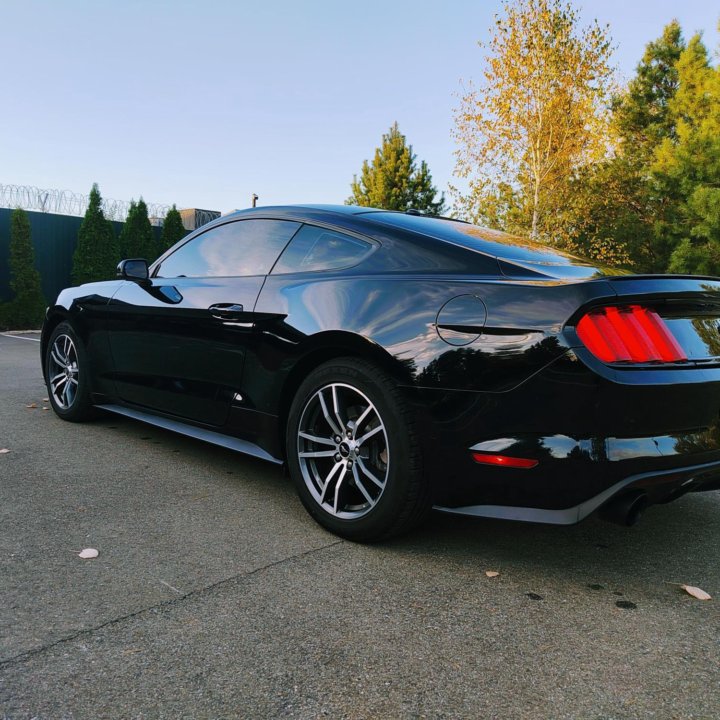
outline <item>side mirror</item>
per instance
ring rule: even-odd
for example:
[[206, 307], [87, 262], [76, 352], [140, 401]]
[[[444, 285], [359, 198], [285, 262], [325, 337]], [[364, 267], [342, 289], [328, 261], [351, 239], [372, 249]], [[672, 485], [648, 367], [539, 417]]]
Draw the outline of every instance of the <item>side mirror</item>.
[[135, 281], [143, 281], [148, 280], [149, 276], [148, 262], [144, 259], [127, 259], [121, 261], [117, 267], [117, 277], [121, 279]]

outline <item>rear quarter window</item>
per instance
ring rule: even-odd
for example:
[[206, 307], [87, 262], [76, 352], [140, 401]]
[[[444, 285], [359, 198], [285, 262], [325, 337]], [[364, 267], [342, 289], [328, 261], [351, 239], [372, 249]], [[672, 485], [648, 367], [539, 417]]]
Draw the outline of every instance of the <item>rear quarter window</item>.
[[272, 271], [272, 275], [339, 269], [354, 266], [370, 254], [376, 247], [371, 243], [333, 230], [305, 224], [297, 233], [281, 255]]

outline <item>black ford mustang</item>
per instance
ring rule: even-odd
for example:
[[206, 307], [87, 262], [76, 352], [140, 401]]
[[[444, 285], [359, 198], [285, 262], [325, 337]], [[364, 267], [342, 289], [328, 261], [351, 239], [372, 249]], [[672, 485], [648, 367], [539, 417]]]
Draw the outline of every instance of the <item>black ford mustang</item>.
[[369, 541], [399, 533], [418, 523], [433, 506], [456, 513], [562, 524], [576, 523], [597, 509], [631, 525], [646, 504], [670, 501], [688, 491], [720, 489], [720, 279], [615, 274], [526, 240], [451, 220], [347, 206], [257, 208], [228, 215], [195, 231], [148, 267], [144, 260], [123, 260], [116, 279], [64, 290], [49, 310], [42, 334], [42, 362], [53, 409], [63, 420], [80, 421], [100, 408], [287, 465], [306, 509], [325, 527], [347, 538]]

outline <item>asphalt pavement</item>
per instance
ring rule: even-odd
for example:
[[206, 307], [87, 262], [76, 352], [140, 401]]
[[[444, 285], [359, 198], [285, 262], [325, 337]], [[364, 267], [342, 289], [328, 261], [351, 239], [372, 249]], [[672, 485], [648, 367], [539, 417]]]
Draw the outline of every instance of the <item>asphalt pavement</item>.
[[[0, 717], [7, 719], [194, 718], [504, 718], [679, 719], [720, 717], [720, 492], [690, 495], [672, 504], [649, 509], [637, 527], [624, 528], [593, 519], [566, 528], [434, 515], [424, 528], [390, 543], [366, 547], [340, 540], [316, 526], [302, 508], [281, 468], [109, 414], [85, 425], [62, 422], [49, 410], [40, 369], [38, 335], [0, 336], [0, 448], [11, 452], [0, 454]], [[714, 599], [696, 601], [678, 586], [683, 583], [701, 587]], [[77, 557], [83, 548], [97, 548], [100, 556], [86, 561]]]

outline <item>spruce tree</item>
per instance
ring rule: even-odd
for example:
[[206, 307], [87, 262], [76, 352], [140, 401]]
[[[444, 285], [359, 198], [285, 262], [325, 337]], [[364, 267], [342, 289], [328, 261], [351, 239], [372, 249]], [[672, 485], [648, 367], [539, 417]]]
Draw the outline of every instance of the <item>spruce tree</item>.
[[676, 204], [658, 184], [651, 171], [659, 147], [666, 141], [676, 137], [676, 117], [671, 108], [679, 88], [678, 62], [686, 47], [679, 23], [675, 19], [665, 27], [661, 36], [647, 45], [641, 61], [625, 92], [615, 103], [614, 120], [620, 139], [620, 152], [611, 164], [612, 177], [617, 179], [616, 186], [624, 188], [619, 194], [622, 200], [615, 217], [615, 235], [624, 235], [636, 268], [641, 271], [665, 272], [676, 243], [666, 232], [668, 219], [673, 216]]
[[78, 240], [73, 259], [72, 281], [76, 284], [112, 279], [115, 274], [116, 266], [119, 258], [112, 224], [105, 218], [102, 208], [102, 199], [96, 182], [92, 187], [89, 198], [89, 204], [78, 233]]
[[674, 20], [665, 27], [661, 36], [648, 44], [634, 76], [623, 91], [614, 97], [612, 109], [612, 124], [616, 141], [615, 151], [609, 159], [580, 168], [573, 179], [563, 212], [563, 219], [572, 237], [567, 249], [609, 264], [628, 264], [640, 272], [665, 272], [676, 241], [667, 232], [668, 223], [674, 215], [677, 203], [665, 189], [661, 188], [652, 170], [658, 150], [666, 140], [673, 140], [676, 136], [676, 118], [672, 108], [680, 83], [677, 64], [686, 47], [680, 25]]
[[10, 289], [14, 293], [14, 297], [5, 309], [7, 325], [16, 329], [30, 329], [39, 327], [44, 317], [46, 302], [42, 292], [40, 275], [35, 266], [35, 257], [28, 214], [23, 209], [15, 209], [11, 216], [10, 247]]
[[164, 220], [163, 225], [160, 242], [160, 254], [171, 247], [185, 236], [187, 232], [182, 222], [181, 216], [174, 203], [172, 207], [168, 212]]
[[387, 134], [383, 134], [381, 146], [376, 149], [372, 163], [364, 160], [360, 177], [355, 176], [351, 184], [352, 194], [345, 204], [374, 207], [402, 211], [413, 209], [433, 215], [440, 215], [444, 209], [444, 194], [436, 199], [438, 192], [432, 183], [432, 178], [425, 160], [416, 167], [416, 156], [395, 122]]
[[674, 22], [666, 27], [662, 37], [648, 45], [635, 77], [615, 106], [615, 120], [621, 141], [616, 156], [595, 171], [595, 206], [585, 208], [587, 217], [599, 226], [598, 234], [605, 238], [623, 237], [637, 271], [720, 274], [720, 116], [720, 67], [712, 67], [707, 49], [697, 34], [685, 45], [679, 24]]
[[665, 27], [661, 37], [647, 45], [641, 61], [637, 67], [635, 77], [630, 81], [626, 90], [614, 100], [614, 121], [621, 139], [624, 154], [634, 155], [651, 153], [667, 137], [674, 137], [674, 119], [670, 110], [670, 104], [676, 94], [679, 84], [678, 71], [676, 65], [685, 47], [680, 25], [675, 19]]
[[672, 205], [672, 212], [666, 215], [663, 231], [673, 249], [668, 268], [671, 272], [683, 272], [720, 275], [720, 66], [714, 68], [710, 65], [708, 51], [698, 34], [691, 39], [677, 63], [678, 89], [669, 106], [674, 118], [676, 131], [674, 136], [666, 138], [657, 150], [653, 173], [660, 190]]
[[125, 223], [120, 233], [119, 242], [121, 254], [124, 259], [135, 258], [142, 258], [150, 262], [156, 259], [158, 255], [158, 251], [153, 230], [148, 217], [148, 207], [141, 197], [138, 202], [132, 201]]

